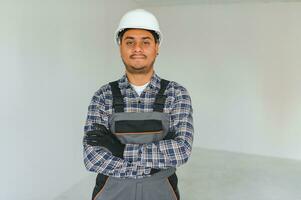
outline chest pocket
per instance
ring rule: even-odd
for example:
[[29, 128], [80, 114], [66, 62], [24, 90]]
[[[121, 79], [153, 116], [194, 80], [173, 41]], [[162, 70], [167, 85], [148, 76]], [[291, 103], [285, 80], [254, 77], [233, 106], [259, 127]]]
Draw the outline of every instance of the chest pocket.
[[115, 134], [118, 135], [130, 135], [134, 134], [143, 135], [156, 134], [160, 134], [163, 130], [162, 121], [160, 120], [151, 119], [147, 120], [124, 120], [116, 121], [115, 124]]

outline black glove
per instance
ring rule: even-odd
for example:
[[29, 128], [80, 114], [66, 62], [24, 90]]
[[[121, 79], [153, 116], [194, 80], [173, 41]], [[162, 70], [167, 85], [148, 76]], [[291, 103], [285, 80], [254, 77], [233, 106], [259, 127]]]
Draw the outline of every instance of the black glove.
[[175, 137], [175, 132], [168, 132], [167, 135], [162, 139], [164, 140], [168, 140], [176, 138]]
[[114, 156], [118, 157], [123, 159], [123, 154], [125, 146], [125, 145], [121, 143], [117, 137], [109, 130], [104, 126], [99, 124], [94, 124], [94, 125], [96, 129], [92, 131], [87, 132], [85, 138], [86, 143], [92, 146], [99, 146], [107, 148]]

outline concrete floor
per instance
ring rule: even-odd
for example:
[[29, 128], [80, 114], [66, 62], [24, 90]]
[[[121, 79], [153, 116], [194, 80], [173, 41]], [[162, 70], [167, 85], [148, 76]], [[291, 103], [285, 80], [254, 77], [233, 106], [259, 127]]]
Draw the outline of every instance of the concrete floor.
[[[178, 168], [177, 172], [179, 180], [179, 187], [181, 195], [181, 200], [301, 200], [301, 161], [259, 156], [243, 154], [221, 151], [198, 148], [194, 148], [192, 155], [188, 163]], [[90, 200], [92, 190], [94, 186], [95, 178], [95, 174], [91, 174], [88, 177], [54, 200]]]

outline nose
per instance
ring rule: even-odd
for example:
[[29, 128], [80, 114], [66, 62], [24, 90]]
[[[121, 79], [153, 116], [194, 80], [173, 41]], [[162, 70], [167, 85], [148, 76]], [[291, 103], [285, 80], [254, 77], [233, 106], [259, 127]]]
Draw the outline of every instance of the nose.
[[142, 52], [143, 49], [141, 43], [139, 42], [137, 42], [134, 47], [134, 49], [133, 47], [134, 52]]

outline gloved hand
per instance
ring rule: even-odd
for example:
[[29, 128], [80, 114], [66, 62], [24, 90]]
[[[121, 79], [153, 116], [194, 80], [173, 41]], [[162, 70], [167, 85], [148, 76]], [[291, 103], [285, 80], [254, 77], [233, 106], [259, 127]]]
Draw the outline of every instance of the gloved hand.
[[104, 126], [100, 124], [96, 124], [94, 125], [96, 129], [92, 131], [87, 132], [85, 138], [86, 143], [92, 146], [99, 146], [107, 148], [112, 154], [113, 155], [115, 156], [123, 159], [123, 154], [125, 146], [126, 145], [122, 144], [114, 134]]
[[164, 140], [168, 140], [176, 138], [175, 137], [175, 132], [168, 132], [167, 135], [162, 139]]

